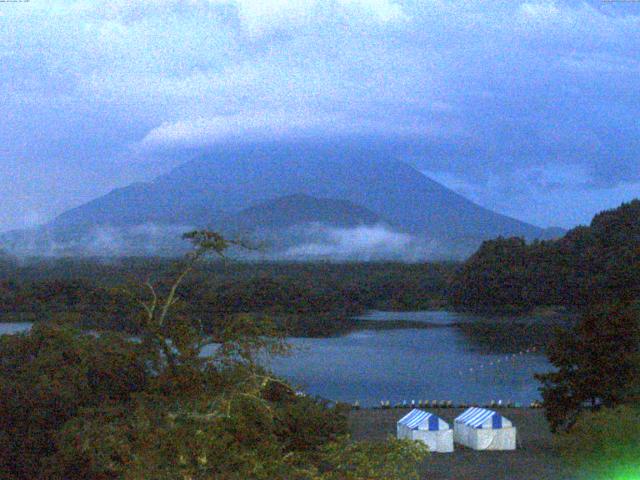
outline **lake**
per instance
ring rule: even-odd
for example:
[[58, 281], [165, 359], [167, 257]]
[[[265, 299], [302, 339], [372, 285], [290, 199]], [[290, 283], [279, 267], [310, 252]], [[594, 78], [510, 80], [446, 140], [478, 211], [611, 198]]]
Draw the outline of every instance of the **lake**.
[[[271, 359], [269, 363], [273, 370], [307, 393], [333, 400], [352, 403], [357, 400], [363, 406], [379, 405], [380, 400], [389, 400], [392, 404], [412, 400], [451, 400], [455, 403], [487, 403], [491, 400], [511, 401], [527, 404], [540, 398], [538, 384], [533, 377], [534, 373], [548, 371], [551, 367], [531, 336], [527, 335], [528, 325], [519, 324], [519, 330], [514, 335], [514, 328], [518, 321], [507, 322], [444, 311], [426, 312], [372, 312], [360, 318], [368, 322], [382, 322], [379, 328], [358, 330], [343, 336], [328, 338], [289, 338], [294, 350], [291, 356]], [[0, 324], [0, 333], [13, 333], [30, 328], [30, 323], [16, 324]], [[412, 321], [411, 328], [402, 328], [397, 322]], [[394, 322], [394, 329], [383, 329], [386, 321]], [[488, 327], [492, 337], [484, 336]]]
[[502, 343], [493, 348], [487, 340], [475, 342], [465, 325], [481, 322], [483, 326], [492, 325], [503, 336], [508, 336], [512, 326], [510, 322], [505, 323], [503, 332], [499, 323], [492, 323], [467, 315], [443, 311], [430, 312], [372, 312], [363, 318], [368, 320], [424, 322], [431, 328], [405, 328], [360, 330], [340, 337], [319, 339], [299, 338], [290, 339], [295, 349], [291, 357], [274, 359], [271, 363], [273, 370], [310, 393], [334, 400], [353, 402], [357, 400], [364, 406], [379, 405], [380, 400], [390, 400], [392, 404], [406, 400], [451, 400], [456, 403], [465, 402], [483, 403], [498, 399], [526, 404], [539, 399], [538, 384], [533, 377], [534, 373], [547, 371], [551, 368], [546, 358], [532, 342], [527, 346], [527, 338], [520, 338], [511, 349], [505, 349]]

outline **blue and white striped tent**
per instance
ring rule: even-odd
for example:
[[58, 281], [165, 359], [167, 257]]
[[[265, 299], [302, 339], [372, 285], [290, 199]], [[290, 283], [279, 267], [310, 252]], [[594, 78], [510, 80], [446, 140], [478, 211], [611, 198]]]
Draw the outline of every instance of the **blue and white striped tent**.
[[421, 441], [425, 443], [432, 452], [453, 452], [453, 432], [450, 427], [449, 424], [436, 415], [419, 409], [414, 409], [397, 422], [397, 436], [401, 439], [407, 439]]
[[474, 407], [468, 409], [454, 420], [454, 437], [455, 441], [461, 444], [477, 450], [512, 450], [516, 448], [516, 430], [511, 421], [504, 417], [500, 413], [487, 409]]
[[469, 408], [462, 414], [455, 419], [455, 423], [462, 423], [472, 428], [497, 429], [505, 427], [511, 427], [512, 425], [510, 421], [495, 411], [477, 407]]
[[419, 409], [414, 409], [399, 420], [397, 425], [403, 425], [412, 430], [424, 430], [433, 431], [446, 430], [450, 429], [449, 425], [446, 422], [436, 415]]

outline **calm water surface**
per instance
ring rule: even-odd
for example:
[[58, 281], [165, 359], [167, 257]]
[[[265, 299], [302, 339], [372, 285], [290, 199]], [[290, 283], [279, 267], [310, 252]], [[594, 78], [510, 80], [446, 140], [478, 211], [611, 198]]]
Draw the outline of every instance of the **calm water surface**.
[[[383, 399], [394, 403], [406, 400], [451, 400], [455, 402], [487, 402], [491, 399], [527, 403], [539, 398], [538, 385], [533, 377], [533, 373], [548, 371], [550, 367], [545, 356], [526, 347], [526, 341], [518, 348], [507, 353], [498, 344], [494, 350], [489, 341], [475, 342], [472, 336], [463, 332], [457, 325], [476, 321], [474, 317], [450, 312], [439, 311], [435, 312], [373, 312], [361, 318], [383, 322], [389, 320], [405, 320], [424, 322], [434, 328], [423, 328], [360, 330], [341, 337], [316, 339], [302, 338], [289, 338], [294, 350], [291, 356], [272, 359], [270, 363], [273, 370], [310, 394], [334, 400], [350, 402], [359, 401], [362, 406], [377, 405]], [[0, 333], [13, 333], [30, 328], [29, 324], [0, 324]]]
[[296, 350], [290, 358], [279, 358], [272, 361], [272, 369], [309, 392], [330, 399], [351, 402], [357, 400], [363, 405], [376, 405], [383, 399], [394, 403], [406, 400], [451, 400], [455, 402], [486, 402], [499, 399], [527, 404], [539, 398], [538, 384], [533, 377], [534, 373], [547, 371], [551, 368], [543, 354], [532, 351], [525, 345], [506, 354], [497, 344], [494, 352], [486, 342], [476, 343], [453, 324], [473, 322], [473, 317], [449, 312], [373, 312], [364, 318], [372, 320], [407, 320], [423, 322], [438, 326], [433, 328], [380, 330], [361, 330], [342, 337], [318, 339], [296, 338], [290, 339]]

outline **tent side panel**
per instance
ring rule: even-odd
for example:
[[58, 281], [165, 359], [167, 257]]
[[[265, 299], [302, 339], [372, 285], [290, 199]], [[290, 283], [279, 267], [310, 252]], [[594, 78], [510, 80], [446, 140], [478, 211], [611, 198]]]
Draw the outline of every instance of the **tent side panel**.
[[501, 450], [516, 450], [516, 442], [517, 432], [515, 427], [508, 427], [500, 429], [500, 435], [498, 441], [500, 451]]
[[470, 443], [471, 448], [478, 450], [515, 450], [516, 446], [516, 432], [514, 427], [509, 428], [495, 429], [474, 429]]
[[460, 423], [454, 423], [454, 441], [459, 444], [471, 447], [469, 440], [469, 435], [471, 428], [464, 424]]
[[425, 443], [428, 447], [430, 452], [437, 452], [437, 432], [433, 432], [421, 430], [417, 430], [413, 432], [413, 439]]
[[437, 441], [437, 446], [435, 451], [443, 453], [450, 453], [454, 451], [453, 430], [449, 429], [450, 430], [443, 430], [438, 432]]
[[516, 450], [516, 427], [509, 427], [498, 429], [476, 429], [463, 424], [457, 423], [454, 428], [454, 441], [460, 444], [476, 450]]
[[454, 451], [453, 442], [453, 431], [449, 429], [450, 430], [432, 431], [422, 431], [418, 430], [413, 432], [413, 439], [424, 442], [428, 447], [430, 452], [437, 453], [449, 453]]

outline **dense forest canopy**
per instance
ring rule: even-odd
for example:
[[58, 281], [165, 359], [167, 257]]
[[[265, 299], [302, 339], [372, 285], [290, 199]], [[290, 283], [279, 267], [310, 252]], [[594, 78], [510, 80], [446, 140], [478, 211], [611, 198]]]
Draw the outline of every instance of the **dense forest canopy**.
[[[9, 448], [16, 440], [30, 444], [29, 456], [12, 478], [28, 478], [41, 467], [53, 478], [71, 478], [81, 464], [80, 478], [119, 478], [111, 463], [101, 463], [105, 455], [123, 455], [116, 443], [126, 440], [128, 449], [146, 452], [149, 440], [174, 456], [201, 426], [198, 421], [175, 425], [172, 409], [176, 399], [167, 393], [176, 386], [190, 415], [210, 407], [192, 402], [192, 379], [212, 390], [197, 392], [204, 400], [226, 390], [217, 383], [237, 374], [235, 364], [231, 370], [209, 370], [196, 362], [200, 336], [234, 346], [266, 337], [278, 340], [283, 335], [332, 335], [354, 328], [352, 317], [368, 309], [432, 309], [446, 306], [473, 311], [520, 313], [540, 306], [557, 305], [581, 312], [579, 321], [556, 336], [546, 350], [555, 371], [537, 375], [551, 428], [585, 433], [584, 410], [592, 410], [596, 422], [607, 417], [610, 408], [628, 408], [637, 416], [640, 370], [640, 201], [636, 200], [595, 216], [590, 226], [574, 228], [559, 240], [527, 243], [522, 238], [500, 238], [486, 242], [465, 264], [441, 263], [246, 263], [222, 261], [204, 262], [184, 280], [171, 310], [176, 336], [192, 331], [190, 325], [199, 325], [198, 334], [180, 347], [190, 368], [167, 372], [167, 380], [157, 376], [157, 368], [148, 369], [157, 353], [142, 350], [115, 332], [94, 337], [68, 327], [124, 331], [143, 338], [149, 327], [138, 299], [150, 296], [144, 283], [153, 284], [160, 299], [170, 294], [172, 279], [180, 273], [181, 263], [162, 258], [128, 258], [110, 262], [97, 259], [58, 259], [19, 261], [0, 251], [0, 321], [42, 321], [30, 333], [0, 341], [5, 358], [0, 366], [1, 388], [13, 393], [0, 396], [0, 404], [11, 418], [3, 422], [14, 431], [28, 432], [22, 437], [0, 435], [0, 444], [5, 446], [0, 463], [15, 466], [24, 449]], [[257, 410], [211, 427], [205, 454], [217, 457], [228, 448], [245, 449], [245, 439], [233, 436], [257, 418], [269, 427], [269, 445], [257, 443], [249, 455], [293, 455], [324, 480], [335, 465], [363, 457], [364, 479], [375, 458], [401, 452], [420, 460], [424, 452], [407, 450], [408, 444], [358, 445], [343, 443], [340, 438], [346, 431], [341, 413], [315, 401], [292, 396], [288, 385], [274, 393], [261, 384], [255, 400], [277, 414], [262, 418]], [[104, 428], [139, 433], [101, 446], [96, 455], [86, 450], [77, 453], [76, 440], [82, 436], [85, 445], [104, 436]], [[40, 418], [36, 436], [30, 426], [32, 410], [47, 411], [38, 402], [65, 402], [65, 417]], [[141, 457], [139, 465], [122, 456], [133, 479], [138, 468], [166, 469], [161, 456]], [[267, 478], [286, 477], [301, 465], [265, 463]], [[300, 431], [299, 418], [312, 416], [321, 450], [309, 447], [308, 440], [314, 431]], [[42, 371], [50, 371], [53, 365], [65, 366], [53, 380], [68, 387], [60, 399]], [[234, 473], [234, 466], [224, 463], [203, 467], [197, 458], [190, 460], [210, 473], [212, 468]], [[150, 417], [164, 422], [168, 411], [170, 422], [157, 430], [144, 431]], [[583, 447], [570, 437], [563, 437], [568, 454]], [[531, 336], [533, 327], [526, 325], [511, 335]], [[123, 372], [135, 382], [111, 384]], [[119, 397], [103, 404], [104, 388]], [[34, 389], [55, 394], [53, 399], [34, 394]], [[600, 441], [607, 441], [613, 436], [603, 430]], [[124, 365], [108, 356], [115, 352]], [[260, 369], [244, 372], [252, 378]], [[300, 445], [289, 445], [292, 435]], [[350, 473], [362, 466], [348, 466]]]
[[464, 265], [456, 276], [451, 287], [449, 300], [455, 307], [479, 311], [525, 311], [539, 305], [562, 305], [579, 309], [595, 304], [606, 303], [612, 299], [627, 300], [640, 298], [640, 200], [634, 200], [615, 209], [596, 214], [589, 227], [581, 226], [573, 229], [560, 239], [527, 244], [521, 238], [501, 238], [484, 242], [481, 247]]
[[[369, 309], [419, 309], [436, 308], [444, 304], [448, 282], [456, 266], [452, 264], [355, 263], [245, 263], [226, 261], [213, 261], [203, 265], [187, 279], [181, 292], [180, 308], [184, 314], [200, 317], [206, 326], [213, 329], [213, 318], [242, 313], [258, 313], [273, 315], [289, 333], [299, 335], [325, 335], [349, 329], [350, 317]], [[84, 259], [35, 260], [23, 265], [5, 262], [3, 278], [0, 282], [0, 317], [3, 321], [70, 320], [78, 319], [80, 327], [128, 330], [132, 329], [131, 315], [138, 310], [127, 291], [136, 288], [148, 278], [161, 280], [176, 269], [173, 260], [131, 258], [112, 262]]]
[[[265, 313], [288, 319], [287, 326], [294, 334], [323, 334], [345, 330], [346, 318], [370, 309], [414, 310], [450, 306], [457, 309], [483, 311], [523, 312], [542, 305], [559, 305], [578, 310], [614, 299], [631, 299], [640, 297], [640, 200], [635, 200], [616, 209], [596, 214], [590, 226], [577, 227], [558, 240], [527, 243], [521, 238], [501, 238], [484, 242], [480, 249], [462, 266], [451, 263], [410, 264], [387, 262], [357, 263], [302, 262], [298, 263], [274, 262], [257, 263], [209, 262], [185, 284], [182, 296], [184, 308], [191, 314], [203, 316], [207, 314]], [[123, 284], [138, 284], [147, 279], [170, 274], [175, 267], [175, 261], [159, 258], [126, 258], [108, 262], [97, 259], [34, 259], [22, 263], [0, 252], [0, 321], [49, 320], [64, 313], [69, 318], [78, 313], [89, 324], [84, 327], [123, 329], [132, 306], [121, 288]]]

